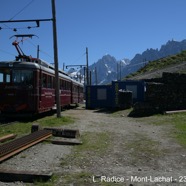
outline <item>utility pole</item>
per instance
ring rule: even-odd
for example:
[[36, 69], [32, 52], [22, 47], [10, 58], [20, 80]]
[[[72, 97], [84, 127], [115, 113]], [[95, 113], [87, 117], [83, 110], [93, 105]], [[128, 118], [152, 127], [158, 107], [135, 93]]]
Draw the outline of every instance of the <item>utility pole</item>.
[[121, 60], [120, 62], [120, 82], [121, 80]]
[[51, 0], [52, 6], [52, 13], [53, 19], [52, 17], [53, 25], [53, 39], [54, 55], [55, 71], [55, 84], [56, 88], [55, 92], [56, 98], [57, 114], [57, 117], [61, 117], [61, 107], [60, 102], [59, 85], [59, 80], [58, 63], [58, 55], [57, 40], [57, 36], [56, 19], [56, 15], [55, 4], [55, 0]]
[[65, 63], [63, 63], [63, 72], [65, 69]]
[[97, 73], [97, 68], [95, 66], [95, 80], [96, 86], [98, 84]]
[[84, 69], [84, 87], [85, 85], [85, 81], [86, 71], [86, 67], [82, 68]]
[[86, 69], [86, 73], [87, 81], [87, 85], [89, 85], [89, 74], [88, 61], [88, 48], [86, 46], [86, 67], [87, 65]]
[[39, 45], [37, 45], [37, 57], [39, 60], [39, 53], [40, 49], [39, 51]]
[[117, 62], [117, 82], [119, 79], [118, 77], [119, 73], [119, 64]]

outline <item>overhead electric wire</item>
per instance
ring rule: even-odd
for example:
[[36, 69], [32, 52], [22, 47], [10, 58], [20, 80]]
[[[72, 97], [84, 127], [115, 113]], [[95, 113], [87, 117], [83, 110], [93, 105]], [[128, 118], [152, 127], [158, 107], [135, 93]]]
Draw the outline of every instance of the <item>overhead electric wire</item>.
[[[8, 20], [11, 21], [12, 20], [23, 11], [35, 1], [36, 0], [32, 0], [27, 4], [18, 12], [11, 18]], [[17, 28], [12, 28], [8, 26], [6, 24], [2, 24], [8, 28], [1, 28], [0, 26], [0, 29], [10, 29], [16, 32], [18, 28], [19, 29], [22, 29], [29, 28], [27, 29], [34, 28], [37, 26], [31, 27], [32, 26]]]
[[14, 15], [10, 20], [12, 20], [23, 11], [35, 1], [36, 0], [31, 0], [28, 4], [24, 6], [21, 10]]
[[1, 52], [8, 54], [12, 56], [15, 56], [15, 54], [13, 54], [4, 50], [0, 49]]
[[[9, 29], [17, 33], [18, 34], [20, 34], [17, 30], [17, 29], [17, 28], [14, 28], [14, 29], [16, 29], [16, 30], [14, 30], [13, 29], [12, 27], [11, 29], [8, 25], [7, 25], [3, 23], [4, 26], [8, 28], [6, 29]], [[53, 57], [43, 50], [40, 49], [39, 51], [47, 56], [52, 59], [53, 59]], [[36, 45], [32, 42], [30, 40], [26, 40], [26, 41], [36, 48], [37, 48], [37, 45]], [[2, 51], [1, 48], [0, 50]], [[6, 53], [8, 53], [7, 51]], [[5, 52], [5, 51], [4, 50], [4, 52]], [[12, 54], [11, 53], [11, 55], [12, 55]], [[14, 54], [14, 56], [15, 56], [15, 55]], [[53, 61], [52, 60], [52, 62], [53, 62]]]
[[86, 53], [83, 53], [82, 55], [77, 58], [77, 59], [72, 62], [72, 64], [80, 60]]
[[[2, 24], [6, 27], [8, 28], [4, 28], [0, 27], [0, 31], [2, 29], [9, 29], [17, 33], [17, 34], [21, 34], [16, 30], [19, 29], [25, 29], [36, 28], [37, 26], [30, 27], [32, 26], [25, 27], [15, 28], [17, 27], [12, 28], [7, 25], [3, 23], [0, 24]], [[19, 11], [11, 18], [8, 20], [12, 20], [18, 15], [22, 12], [34, 2], [36, 0], [32, 0], [27, 4]], [[53, 57], [43, 50], [40, 49], [39, 51], [47, 56], [52, 59], [52, 63], [53, 61]], [[36, 48], [37, 48], [37, 45], [36, 45], [29, 40], [26, 40], [26, 41]], [[9, 53], [5, 51], [3, 51], [6, 53]], [[0, 49], [2, 52], [3, 50]], [[12, 53], [11, 55], [13, 55]]]
[[44, 54], [46, 55], [53, 60], [53, 57], [46, 52], [40, 49], [39, 51]]

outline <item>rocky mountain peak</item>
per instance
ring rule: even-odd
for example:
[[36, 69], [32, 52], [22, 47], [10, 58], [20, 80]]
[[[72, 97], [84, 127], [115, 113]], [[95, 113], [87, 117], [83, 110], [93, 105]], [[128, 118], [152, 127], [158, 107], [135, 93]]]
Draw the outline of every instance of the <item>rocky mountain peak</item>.
[[100, 59], [96, 62], [89, 66], [89, 70], [91, 71], [92, 83], [92, 85], [99, 84], [108, 84], [112, 81], [124, 78], [127, 75], [136, 71], [142, 67], [150, 61], [153, 61], [170, 55], [174, 55], [182, 51], [182, 50], [186, 50], [186, 40], [178, 41], [173, 40], [169, 40], [166, 44], [162, 45], [160, 49], [159, 50], [157, 49], [149, 48], [146, 50], [141, 54], [136, 54], [132, 60], [131, 60], [124, 58], [120, 60], [115, 60], [117, 59], [109, 54], [105, 55]]

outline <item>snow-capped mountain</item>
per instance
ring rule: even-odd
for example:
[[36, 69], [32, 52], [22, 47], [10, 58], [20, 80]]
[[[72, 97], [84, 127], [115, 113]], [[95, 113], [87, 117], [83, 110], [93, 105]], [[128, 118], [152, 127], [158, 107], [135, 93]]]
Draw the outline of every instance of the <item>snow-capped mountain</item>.
[[89, 69], [91, 71], [92, 79], [92, 85], [95, 85], [108, 84], [115, 80], [117, 80], [119, 79], [120, 69], [121, 71], [123, 67], [130, 63], [130, 60], [126, 59], [120, 60], [122, 61], [117, 61], [113, 56], [109, 55], [105, 55], [95, 63], [90, 66]]
[[[91, 85], [99, 85], [108, 84], [115, 80], [116, 80], [120, 79], [120, 75], [123, 68], [130, 63], [130, 60], [128, 59], [123, 59], [119, 61], [116, 60], [113, 56], [109, 55], [105, 55], [95, 63], [89, 66], [89, 70], [91, 73]], [[68, 72], [69, 75], [74, 78], [77, 79], [77, 74], [81, 74], [81, 77], [82, 75], [84, 80], [84, 74], [83, 70], [78, 70], [76, 71], [72, 69], [71, 68]]]
[[[151, 49], [153, 48], [148, 49], [141, 54], [136, 54], [134, 58], [132, 60], [126, 59], [125, 58], [118, 61], [113, 56], [109, 55], [110, 54], [104, 56], [96, 62], [89, 66], [89, 71], [91, 71], [91, 84], [94, 85], [98, 84], [96, 85], [108, 84], [115, 80], [119, 80], [122, 79], [129, 74], [134, 72], [141, 68], [142, 67], [150, 61], [156, 60], [167, 56], [176, 54], [182, 51], [182, 50], [186, 50], [186, 40], [180, 41], [176, 41], [172, 40], [165, 43], [167, 44], [162, 45], [160, 49]], [[83, 81], [84, 77], [84, 71], [82, 70], [74, 71], [70, 68], [69, 74], [75, 78], [79, 80], [81, 76], [81, 81]]]

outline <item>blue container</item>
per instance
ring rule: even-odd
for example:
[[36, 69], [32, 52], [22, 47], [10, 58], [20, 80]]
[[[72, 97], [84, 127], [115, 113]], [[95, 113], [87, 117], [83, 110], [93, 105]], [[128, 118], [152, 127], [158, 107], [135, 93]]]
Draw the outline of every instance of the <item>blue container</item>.
[[112, 107], [112, 86], [108, 85], [99, 85], [97, 86], [87, 86], [86, 89], [86, 107], [87, 109], [102, 108]]
[[144, 100], [144, 88], [145, 86], [144, 81], [138, 81], [128, 80], [126, 81], [115, 81], [110, 85], [98, 85], [86, 86], [86, 107], [87, 109], [104, 108], [118, 108], [122, 105], [119, 102], [119, 90], [125, 90], [132, 91], [132, 102], [134, 103], [139, 102], [143, 102]]

